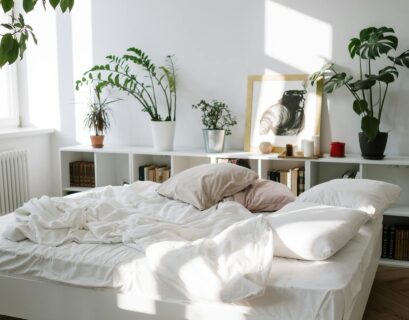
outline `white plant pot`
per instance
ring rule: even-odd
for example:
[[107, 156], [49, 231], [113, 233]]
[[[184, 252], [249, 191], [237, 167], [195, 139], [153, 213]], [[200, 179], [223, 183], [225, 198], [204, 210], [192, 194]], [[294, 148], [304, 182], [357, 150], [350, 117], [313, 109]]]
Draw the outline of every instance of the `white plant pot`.
[[153, 140], [153, 146], [156, 151], [168, 151], [173, 150], [173, 146], [175, 127], [175, 121], [151, 121], [151, 125]]

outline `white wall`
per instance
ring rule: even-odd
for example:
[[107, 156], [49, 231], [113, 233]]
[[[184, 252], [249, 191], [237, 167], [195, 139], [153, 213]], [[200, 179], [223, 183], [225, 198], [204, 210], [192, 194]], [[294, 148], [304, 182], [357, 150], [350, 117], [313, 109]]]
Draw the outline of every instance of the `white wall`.
[[[79, 142], [88, 143], [87, 132], [82, 129], [82, 119], [85, 107], [74, 103], [86, 100], [83, 94], [74, 92], [74, 80], [80, 77], [81, 73], [94, 64], [103, 62], [108, 53], [120, 54], [133, 45], [147, 51], [155, 62], [160, 63], [167, 54], [176, 54], [179, 74], [177, 125], [175, 144], [180, 147], [201, 147], [200, 114], [190, 107], [201, 99], [221, 99], [231, 106], [239, 121], [227, 142], [229, 148], [239, 149], [243, 147], [246, 83], [248, 74], [277, 73], [308, 73], [317, 70], [325, 60], [333, 60], [350, 71], [357, 71], [357, 63], [350, 60], [346, 46], [349, 40], [365, 27], [386, 25], [395, 28], [400, 41], [399, 52], [409, 48], [409, 30], [406, 23], [409, 4], [406, 0], [395, 0], [392, 4], [382, 0], [342, 1], [314, 0], [222, 0], [168, 0], [94, 0], [89, 1], [77, 1], [71, 15], [54, 14], [50, 9], [45, 15], [42, 11], [32, 18], [40, 43], [38, 48], [29, 48], [27, 59], [21, 66], [21, 76], [26, 81], [22, 98], [26, 107], [23, 116], [25, 123], [37, 126], [42, 122], [57, 128], [58, 132], [54, 141], [54, 173], [57, 174], [55, 163], [58, 147]], [[322, 144], [327, 151], [331, 140], [346, 141], [348, 152], [359, 153], [357, 138], [360, 122], [351, 109], [352, 99], [343, 89], [329, 97], [322, 116]], [[387, 150], [389, 154], [409, 154], [409, 144], [407, 144], [409, 111], [408, 71], [402, 70], [399, 81], [393, 85], [391, 94], [387, 100], [382, 130], [391, 130]], [[107, 144], [123, 144], [150, 145], [152, 141], [148, 116], [141, 112], [136, 100], [125, 99], [113, 107], [113, 129], [107, 137]]]

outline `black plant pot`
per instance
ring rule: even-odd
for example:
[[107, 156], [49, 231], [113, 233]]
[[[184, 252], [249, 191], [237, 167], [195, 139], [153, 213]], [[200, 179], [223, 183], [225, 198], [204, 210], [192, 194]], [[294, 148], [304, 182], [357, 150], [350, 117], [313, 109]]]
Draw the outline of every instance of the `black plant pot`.
[[388, 136], [388, 132], [378, 132], [377, 136], [373, 140], [369, 141], [368, 137], [363, 132], [359, 132], [359, 139], [362, 156], [364, 159], [377, 160], [382, 160], [384, 157], [384, 152], [386, 147]]

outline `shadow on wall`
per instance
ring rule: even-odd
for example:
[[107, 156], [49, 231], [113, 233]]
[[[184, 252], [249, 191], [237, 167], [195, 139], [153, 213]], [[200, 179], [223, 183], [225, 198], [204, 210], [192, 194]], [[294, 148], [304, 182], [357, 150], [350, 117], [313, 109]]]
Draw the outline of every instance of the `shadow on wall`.
[[[316, 54], [356, 73], [358, 69], [356, 62], [351, 60], [347, 50], [347, 46], [350, 39], [358, 34], [361, 29], [370, 26], [388, 26], [394, 28], [401, 42], [400, 49], [409, 46], [409, 34], [406, 30], [406, 13], [409, 8], [407, 1], [400, 0], [394, 2], [393, 6], [387, 5], [382, 1], [375, 1], [365, 0], [358, 3], [353, 1], [331, 2], [321, 0], [307, 1], [297, 0], [293, 1], [279, 0], [267, 0], [272, 12], [292, 12], [292, 19], [289, 13], [287, 23], [283, 25], [283, 32], [289, 40], [301, 45], [298, 49], [299, 57], [290, 54], [287, 56], [280, 52], [271, 56], [276, 60], [272, 64], [274, 71], [274, 66], [281, 61], [292, 62], [304, 72], [311, 72], [310, 66], [315, 63], [312, 55], [309, 61], [302, 58], [310, 56], [310, 52]], [[328, 152], [330, 140], [340, 140], [347, 142], [347, 152], [360, 153], [357, 136], [360, 129], [359, 117], [352, 110], [352, 97], [344, 90], [340, 90], [331, 95], [324, 106], [321, 130], [321, 140], [324, 150]], [[385, 131], [391, 131], [386, 152], [390, 154], [409, 154], [409, 147], [404, 137], [408, 134], [407, 126], [404, 122], [409, 116], [409, 108], [403, 108], [409, 98], [409, 90], [404, 85], [409, 79], [408, 72], [401, 72], [399, 82], [393, 84], [386, 102], [386, 109], [381, 129]], [[299, 42], [296, 36], [287, 31], [295, 29], [299, 31], [299, 38], [308, 38], [307, 42], [303, 41]], [[313, 22], [300, 24], [303, 16]], [[302, 65], [295, 61], [303, 61]], [[329, 34], [327, 27], [332, 30]], [[318, 26], [320, 27], [314, 28], [314, 23]], [[297, 49], [294, 45], [293, 50]]]

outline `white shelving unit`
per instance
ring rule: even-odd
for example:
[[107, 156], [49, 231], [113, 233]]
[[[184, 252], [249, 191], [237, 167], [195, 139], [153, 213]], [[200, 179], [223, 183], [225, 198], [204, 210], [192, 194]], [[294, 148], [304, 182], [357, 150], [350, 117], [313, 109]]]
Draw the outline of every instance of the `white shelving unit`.
[[[69, 176], [69, 163], [77, 160], [94, 161], [95, 165], [95, 176], [96, 186], [117, 185], [139, 181], [139, 167], [146, 164], [166, 165], [171, 167], [171, 176], [194, 166], [207, 163], [216, 163], [219, 158], [249, 159], [251, 168], [257, 172], [261, 178], [266, 178], [268, 171], [272, 169], [286, 169], [305, 166], [305, 188], [308, 189], [320, 183], [336, 178], [340, 178], [345, 171], [352, 169], [358, 170], [362, 178], [374, 179], [389, 182], [400, 185], [402, 189], [401, 195], [396, 204], [387, 211], [384, 218], [400, 223], [409, 223], [409, 157], [397, 156], [388, 156], [383, 160], [365, 160], [359, 155], [348, 154], [343, 158], [332, 158], [326, 155], [319, 159], [306, 160], [302, 159], [286, 159], [278, 158], [278, 154], [260, 154], [233, 150], [217, 154], [208, 154], [201, 150], [184, 149], [162, 152], [158, 152], [150, 148], [131, 146], [108, 146], [98, 150], [88, 146], [75, 146], [60, 149], [61, 181], [61, 195], [69, 192], [86, 190], [88, 188], [71, 187]], [[409, 261], [402, 261], [387, 259], [381, 259], [380, 264], [401, 267], [409, 267]]]

